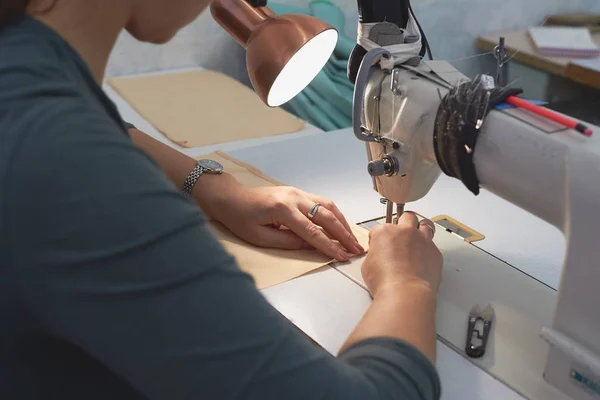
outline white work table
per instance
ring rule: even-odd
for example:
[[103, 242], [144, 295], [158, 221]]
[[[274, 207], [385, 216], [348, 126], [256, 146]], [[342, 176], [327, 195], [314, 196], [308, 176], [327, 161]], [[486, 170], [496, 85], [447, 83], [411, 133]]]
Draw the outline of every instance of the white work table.
[[[324, 132], [309, 126], [298, 133], [190, 149], [181, 148], [159, 133], [109, 87], [105, 84], [105, 90], [118, 107], [124, 119], [150, 135], [191, 156], [201, 155], [220, 149], [239, 159], [255, 166], [271, 177], [299, 188], [334, 200], [349, 220], [360, 222], [384, 216], [385, 208], [379, 201], [380, 196], [373, 191], [371, 180], [366, 170], [367, 157], [364, 144], [358, 141], [349, 130]], [[560, 232], [548, 224], [490, 193], [484, 191], [476, 198], [459, 181], [442, 175], [430, 193], [422, 199], [407, 207], [429, 217], [446, 214], [484, 234], [486, 238], [475, 245], [553, 287], [557, 288], [564, 254], [564, 240]], [[335, 354], [371, 302], [368, 292], [333, 268], [326, 267], [307, 275], [264, 290], [263, 294], [278, 310], [328, 351]], [[442, 382], [443, 400], [504, 400], [523, 399], [518, 394], [438, 341], [438, 359], [437, 366]]]

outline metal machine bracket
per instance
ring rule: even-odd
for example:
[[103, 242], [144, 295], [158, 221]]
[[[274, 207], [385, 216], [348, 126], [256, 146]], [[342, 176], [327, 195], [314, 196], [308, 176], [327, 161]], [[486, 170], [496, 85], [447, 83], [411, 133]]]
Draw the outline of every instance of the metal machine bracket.
[[465, 242], [471, 243], [482, 240], [486, 237], [477, 231], [458, 221], [446, 215], [440, 215], [430, 219], [435, 223], [446, 229], [446, 231], [453, 233], [464, 239]]

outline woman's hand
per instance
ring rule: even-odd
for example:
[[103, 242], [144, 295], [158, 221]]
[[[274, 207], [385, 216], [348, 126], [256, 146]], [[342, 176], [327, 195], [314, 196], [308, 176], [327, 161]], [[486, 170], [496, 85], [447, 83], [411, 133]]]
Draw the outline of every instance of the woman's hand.
[[415, 214], [406, 211], [399, 219], [398, 224], [384, 224], [374, 227], [370, 232], [369, 252], [362, 266], [362, 276], [373, 298], [373, 302], [342, 348], [342, 350], [362, 340], [374, 337], [392, 337], [409, 343], [419, 350], [434, 364], [436, 360], [436, 329], [435, 325], [436, 293], [440, 283], [442, 268], [442, 256], [432, 240], [435, 228], [431, 221], [425, 219], [419, 223]]
[[[222, 223], [237, 236], [257, 246], [288, 249], [314, 248], [326, 255], [340, 261], [347, 261], [351, 254], [361, 254], [365, 252], [352, 232], [348, 223], [333, 202], [315, 195], [309, 194], [294, 188], [277, 186], [271, 187], [247, 187], [240, 184], [231, 176], [225, 174], [217, 176], [203, 175], [202, 179], [208, 178], [203, 184], [211, 193], [204, 192], [203, 198], [198, 200], [204, 211], [212, 218]], [[320, 204], [313, 218], [309, 218], [308, 213], [315, 203]]]
[[428, 218], [418, 222], [416, 215], [410, 212], [405, 212], [400, 218], [397, 225], [391, 224], [384, 224], [374, 227], [370, 232], [369, 252], [362, 266], [362, 275], [373, 297], [379, 292], [389, 288], [398, 291], [398, 286], [407, 285], [428, 290], [435, 294], [440, 284], [442, 267], [442, 255], [432, 240], [435, 230], [435, 226]]
[[[242, 185], [230, 174], [224, 173], [219, 175], [204, 174], [199, 178], [192, 191], [192, 196], [208, 216], [222, 223], [237, 236], [258, 246], [288, 249], [315, 248], [326, 255], [341, 261], [349, 260], [348, 253], [360, 254], [365, 251], [358, 243], [343, 215], [331, 201], [288, 187], [273, 187], [251, 188]], [[177, 187], [181, 188], [186, 179], [197, 163], [194, 159], [187, 156], [132, 127], [129, 132], [135, 144], [143, 150], [159, 164], [165, 173]], [[311, 221], [308, 216], [308, 212], [317, 203], [321, 204]]]

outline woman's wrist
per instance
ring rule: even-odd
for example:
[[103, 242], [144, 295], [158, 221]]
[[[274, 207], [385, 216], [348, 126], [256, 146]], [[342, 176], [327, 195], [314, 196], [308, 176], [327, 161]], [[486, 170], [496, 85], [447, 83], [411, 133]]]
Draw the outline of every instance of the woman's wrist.
[[224, 172], [221, 174], [203, 174], [195, 184], [191, 194], [193, 199], [195, 200], [206, 215], [215, 220], [221, 221], [221, 212], [225, 208], [223, 202], [235, 195], [233, 192], [241, 186], [237, 180], [230, 174]]
[[437, 299], [436, 292], [431, 286], [430, 284], [424, 281], [416, 279], [406, 279], [397, 281], [384, 283], [379, 286], [374, 294], [374, 298], [382, 297], [388, 299], [398, 298], [403, 299], [409, 297], [414, 298], [418, 298], [435, 305]]
[[411, 344], [425, 355], [431, 362], [435, 364], [435, 327], [436, 293], [428, 285], [418, 284], [410, 282], [387, 282], [378, 287], [374, 294], [371, 306], [357, 327], [347, 340], [343, 347], [343, 349], [359, 341], [374, 337], [389, 337], [398, 339]]
[[411, 282], [382, 287], [374, 299], [374, 303], [378, 303], [385, 310], [387, 315], [396, 322], [390, 322], [390, 328], [386, 335], [408, 342], [420, 351], [434, 364], [436, 359], [435, 343], [436, 331], [435, 323], [436, 301], [436, 292], [428, 285]]

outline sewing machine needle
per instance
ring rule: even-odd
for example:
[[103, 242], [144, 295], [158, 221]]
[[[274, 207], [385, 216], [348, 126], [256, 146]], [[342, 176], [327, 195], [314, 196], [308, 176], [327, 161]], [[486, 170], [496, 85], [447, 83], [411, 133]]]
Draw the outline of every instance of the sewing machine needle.
[[397, 206], [397, 211], [396, 216], [393, 221], [394, 224], [397, 224], [398, 222], [399, 217], [403, 214], [405, 205], [401, 203], [399, 203], [395, 206]]
[[386, 223], [392, 223], [393, 211], [393, 209], [394, 203], [388, 200], [386, 204]]
[[404, 212], [404, 210], [405, 204], [402, 204], [398, 203], [397, 206], [397, 217], [399, 218]]

